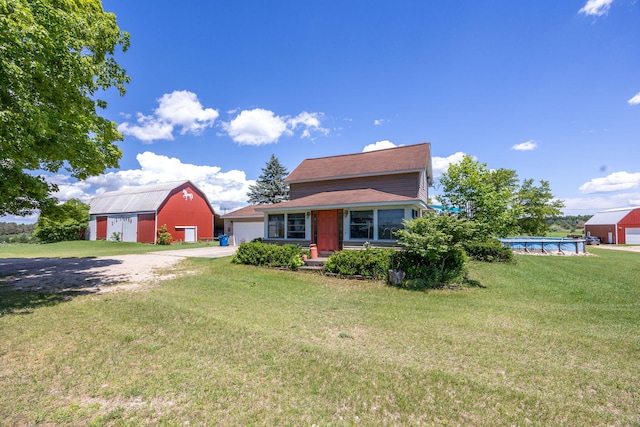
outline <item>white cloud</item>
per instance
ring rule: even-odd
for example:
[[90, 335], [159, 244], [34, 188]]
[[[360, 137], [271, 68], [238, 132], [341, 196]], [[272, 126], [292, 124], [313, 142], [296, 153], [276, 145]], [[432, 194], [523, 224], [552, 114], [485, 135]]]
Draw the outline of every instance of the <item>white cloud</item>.
[[212, 127], [219, 114], [217, 110], [210, 108], [203, 108], [195, 93], [187, 91], [175, 91], [171, 93], [162, 95], [158, 100], [159, 106], [154, 111], [154, 115], [145, 115], [137, 112], [137, 124], [132, 124], [128, 122], [124, 122], [118, 126], [118, 130], [125, 135], [130, 135], [149, 143], [160, 139], [173, 140], [173, 132], [176, 127], [180, 127], [180, 134], [192, 133], [193, 134], [200, 134], [205, 128]]
[[62, 202], [75, 197], [87, 203], [94, 195], [126, 188], [178, 180], [190, 180], [204, 192], [212, 205], [216, 213], [227, 211], [247, 205], [247, 194], [249, 186], [256, 182], [247, 179], [244, 171], [236, 170], [223, 171], [219, 166], [208, 166], [183, 163], [180, 159], [160, 155], [147, 151], [136, 156], [141, 168], [112, 172], [89, 178], [84, 181], [73, 182], [69, 176], [59, 175], [48, 177], [47, 181], [56, 183], [59, 187], [59, 192], [54, 195]]
[[629, 104], [632, 105], [639, 105], [640, 103], [640, 92], [638, 93], [630, 99], [628, 101]]
[[173, 125], [159, 121], [155, 116], [146, 116], [140, 113], [137, 113], [137, 125], [126, 122], [122, 123], [118, 126], [118, 131], [125, 135], [130, 135], [142, 141], [150, 143], [156, 140], [164, 139], [165, 140], [173, 140]]
[[386, 120], [384, 119], [377, 119], [375, 120], [374, 121], [374, 125], [380, 125], [386, 122]]
[[447, 157], [436, 157], [438, 156], [432, 158], [432, 166], [433, 170], [434, 178], [438, 177], [448, 170], [449, 165], [458, 163], [462, 161], [465, 153], [461, 152], [457, 152]]
[[513, 150], [522, 151], [529, 151], [533, 150], [537, 147], [537, 143], [533, 140], [529, 140], [529, 141], [514, 145], [510, 148]]
[[312, 132], [318, 132], [325, 135], [328, 134], [329, 130], [321, 127], [322, 113], [310, 113], [305, 111], [294, 117], [278, 116], [272, 111], [259, 108], [251, 110], [243, 110], [236, 117], [230, 121], [222, 124], [223, 128], [235, 142], [241, 145], [253, 145], [257, 146], [275, 143], [283, 134], [292, 135], [296, 129], [302, 129], [301, 138], [311, 138]]
[[381, 140], [383, 141], [378, 141], [372, 144], [367, 145], [363, 148], [362, 152], [366, 152], [379, 150], [397, 147], [397, 145], [392, 142], [388, 140]]
[[638, 206], [640, 205], [640, 193], [622, 193], [624, 194], [613, 195], [609, 197], [596, 197], [574, 198], [562, 198], [565, 206], [562, 210], [565, 215], [584, 215], [593, 214], [599, 211], [611, 209]]
[[304, 128], [301, 137], [304, 138], [311, 138], [311, 130], [316, 131], [324, 135], [328, 134], [329, 130], [324, 128], [320, 126], [322, 115], [321, 113], [311, 113], [304, 111], [297, 116], [293, 118], [287, 119], [287, 125], [289, 129], [294, 130], [300, 126]]
[[595, 16], [601, 16], [607, 14], [614, 0], [588, 0], [586, 4], [578, 11], [584, 15]]
[[183, 134], [189, 132], [197, 134], [206, 128], [211, 127], [219, 115], [217, 110], [210, 108], [204, 108], [198, 99], [196, 94], [188, 91], [175, 91], [169, 94], [164, 94], [159, 100], [159, 106], [155, 111], [156, 116], [160, 119], [175, 126], [182, 126], [180, 133]]
[[287, 125], [285, 119], [275, 115], [273, 111], [258, 108], [251, 110], [244, 110], [228, 123], [224, 123], [223, 127], [233, 140], [241, 145], [254, 145], [258, 146], [276, 142], [282, 134], [287, 131]]
[[640, 172], [632, 173], [623, 171], [612, 173], [605, 177], [593, 179], [580, 186], [579, 190], [584, 194], [622, 191], [640, 187]]

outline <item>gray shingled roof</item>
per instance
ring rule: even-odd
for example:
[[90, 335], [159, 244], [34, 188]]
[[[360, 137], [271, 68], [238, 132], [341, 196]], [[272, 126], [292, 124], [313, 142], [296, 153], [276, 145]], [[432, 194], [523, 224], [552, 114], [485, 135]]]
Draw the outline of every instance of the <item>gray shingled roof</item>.
[[631, 207], [629, 208], [625, 208], [602, 211], [597, 213], [587, 221], [586, 220], [585, 225], [609, 225], [616, 224], [629, 214], [633, 209], [638, 209], [638, 207]]
[[90, 214], [107, 214], [141, 212], [154, 212], [158, 210], [161, 205], [169, 196], [174, 189], [189, 182], [187, 179], [180, 181], [175, 181], [158, 184], [129, 188], [117, 191], [105, 193], [97, 196], [90, 200]]

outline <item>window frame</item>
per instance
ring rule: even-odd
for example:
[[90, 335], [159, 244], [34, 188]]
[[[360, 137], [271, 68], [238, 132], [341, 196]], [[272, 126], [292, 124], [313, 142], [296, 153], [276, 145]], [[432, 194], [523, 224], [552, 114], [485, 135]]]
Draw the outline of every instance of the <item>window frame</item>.
[[[267, 238], [272, 239], [285, 239], [285, 232], [286, 216], [283, 212], [282, 214], [267, 214]], [[272, 234], [272, 227], [278, 227], [274, 229], [275, 233]], [[280, 231], [282, 235], [280, 237], [277, 232]], [[282, 217], [278, 218], [275, 217]]]

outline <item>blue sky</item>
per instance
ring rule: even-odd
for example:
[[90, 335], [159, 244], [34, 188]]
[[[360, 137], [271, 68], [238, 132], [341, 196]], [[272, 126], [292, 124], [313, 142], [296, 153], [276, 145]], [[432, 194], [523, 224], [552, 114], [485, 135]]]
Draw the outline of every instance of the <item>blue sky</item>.
[[116, 58], [132, 78], [124, 97], [108, 91], [106, 116], [117, 122], [123, 135], [121, 168], [79, 183], [62, 174], [49, 177], [60, 185], [60, 200], [76, 197], [86, 200], [97, 193], [129, 186], [189, 178], [205, 192], [218, 213], [246, 205], [246, 192], [272, 153], [291, 171], [305, 158], [360, 152], [366, 149], [431, 142], [436, 177], [466, 152], [491, 168], [515, 169], [521, 179], [548, 180], [555, 195], [566, 202], [565, 214], [591, 214], [598, 210], [640, 204], [640, 4], [635, 0], [446, 1], [377, 1], [369, 0], [327, 1], [227, 1], [103, 0], [104, 9], [116, 14], [119, 27], [131, 34], [131, 48]]

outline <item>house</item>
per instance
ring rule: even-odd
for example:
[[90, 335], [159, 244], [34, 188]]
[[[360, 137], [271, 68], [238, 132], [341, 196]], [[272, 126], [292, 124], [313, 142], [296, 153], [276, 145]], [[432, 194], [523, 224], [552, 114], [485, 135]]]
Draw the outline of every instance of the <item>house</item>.
[[194, 242], [213, 239], [214, 211], [204, 193], [189, 181], [175, 181], [158, 184], [131, 188], [99, 195], [90, 200], [89, 240], [104, 240], [118, 237], [121, 241], [148, 243], [156, 243], [158, 229], [165, 224], [174, 241]]
[[222, 216], [224, 223], [224, 234], [229, 235], [229, 241], [232, 246], [239, 245], [245, 242], [249, 242], [254, 239], [264, 237], [264, 213], [256, 211], [256, 209], [265, 205], [250, 205], [231, 212]]
[[627, 207], [629, 208], [612, 209], [598, 212], [585, 223], [585, 235], [599, 237], [602, 243], [621, 244], [640, 244], [640, 207]]
[[315, 243], [320, 254], [350, 248], [361, 248], [366, 243], [376, 246], [392, 246], [397, 242], [393, 232], [403, 227], [403, 220], [419, 217], [424, 209], [428, 209], [428, 187], [433, 185], [430, 143], [423, 143], [382, 150], [353, 154], [307, 159], [294, 169], [285, 180], [290, 185], [290, 201], [257, 207], [255, 211], [264, 213], [264, 241], [270, 243], [293, 243], [305, 246]]

